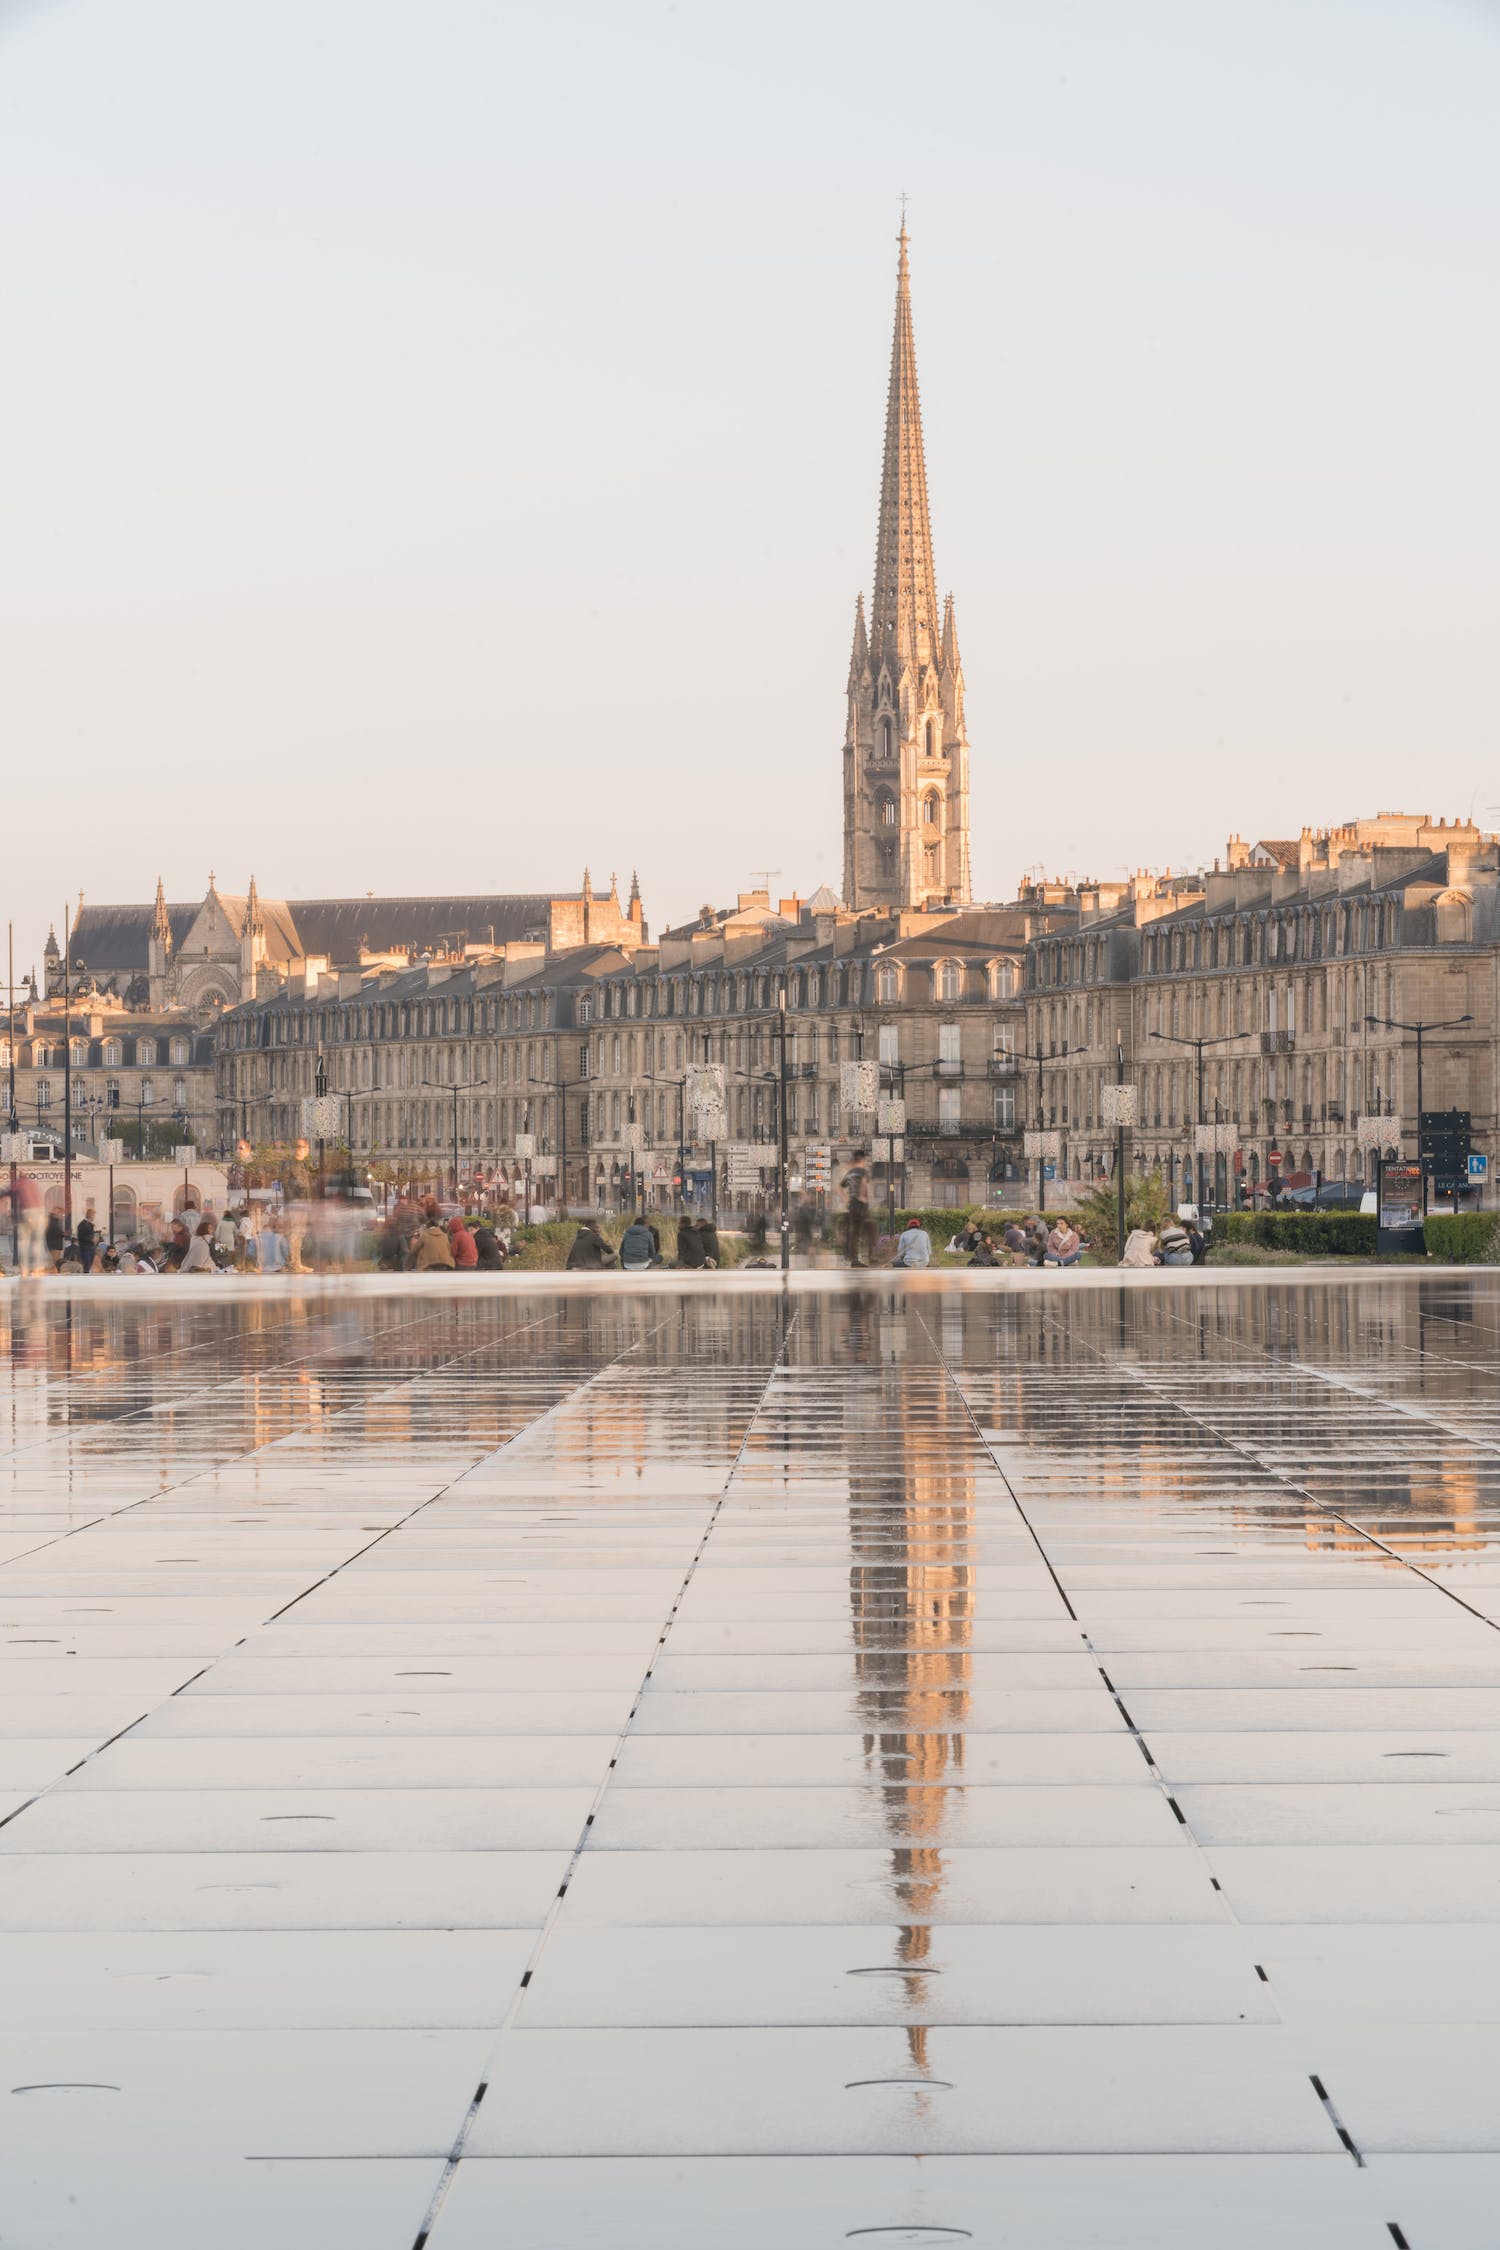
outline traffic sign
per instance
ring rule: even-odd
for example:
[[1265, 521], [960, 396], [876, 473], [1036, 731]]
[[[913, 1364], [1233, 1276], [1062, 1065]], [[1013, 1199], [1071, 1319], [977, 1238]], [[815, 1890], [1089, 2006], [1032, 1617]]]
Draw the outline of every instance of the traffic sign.
[[1486, 1179], [1488, 1171], [1488, 1155], [1470, 1151], [1467, 1161], [1467, 1173], [1471, 1182]]

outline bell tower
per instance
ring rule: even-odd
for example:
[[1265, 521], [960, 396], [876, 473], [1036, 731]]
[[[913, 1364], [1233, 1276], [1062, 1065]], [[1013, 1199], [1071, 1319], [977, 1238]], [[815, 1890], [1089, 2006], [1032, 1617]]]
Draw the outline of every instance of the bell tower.
[[902, 220], [874, 582], [868, 619], [859, 597], [848, 681], [844, 769], [844, 897], [854, 910], [970, 901], [968, 758], [962, 673], [952, 595], [939, 616], [916, 366], [909, 269], [909, 238]]

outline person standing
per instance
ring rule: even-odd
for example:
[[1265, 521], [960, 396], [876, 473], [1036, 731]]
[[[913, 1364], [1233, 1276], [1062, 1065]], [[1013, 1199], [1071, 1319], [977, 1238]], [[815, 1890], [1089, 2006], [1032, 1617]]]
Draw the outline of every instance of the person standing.
[[99, 1242], [99, 1231], [95, 1218], [95, 1204], [89, 1201], [84, 1215], [77, 1223], [75, 1238], [82, 1271], [86, 1275], [92, 1270]]
[[44, 1238], [47, 1263], [52, 1272], [60, 1271], [67, 1246], [67, 1234], [60, 1211], [54, 1210], [47, 1214]]
[[865, 1265], [870, 1226], [869, 1196], [871, 1176], [867, 1151], [857, 1151], [841, 1184], [846, 1200], [846, 1256], [851, 1267], [860, 1268]]

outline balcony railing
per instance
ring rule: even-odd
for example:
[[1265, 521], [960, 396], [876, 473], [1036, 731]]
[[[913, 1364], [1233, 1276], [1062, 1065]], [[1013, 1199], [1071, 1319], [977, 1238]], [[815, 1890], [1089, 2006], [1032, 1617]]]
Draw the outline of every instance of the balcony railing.
[[990, 1076], [1001, 1077], [1008, 1077], [1016, 1075], [1020, 1068], [1020, 1058], [1013, 1054], [1000, 1053], [990, 1056], [988, 1067]]

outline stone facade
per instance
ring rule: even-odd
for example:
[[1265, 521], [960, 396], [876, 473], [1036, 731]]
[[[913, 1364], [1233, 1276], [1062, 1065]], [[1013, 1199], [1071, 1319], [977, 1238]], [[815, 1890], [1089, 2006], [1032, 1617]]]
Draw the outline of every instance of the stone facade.
[[794, 1169], [805, 1174], [810, 1150], [829, 1148], [835, 1172], [873, 1138], [878, 1114], [846, 1107], [840, 1066], [859, 1059], [876, 1063], [882, 1096], [905, 1100], [904, 1168], [879, 1182], [910, 1200], [957, 1204], [985, 1198], [1018, 1175], [1021, 1160], [1018, 1053], [1025, 1027], [1024, 958], [1029, 938], [1077, 918], [1076, 905], [1062, 892], [991, 910], [852, 915], [828, 894], [776, 902], [761, 891], [640, 947], [507, 948], [503, 958], [299, 984], [226, 1015], [218, 1030], [219, 1098], [249, 1139], [295, 1137], [322, 1058], [327, 1089], [345, 1099], [346, 1133], [356, 1151], [408, 1163], [414, 1176], [451, 1172], [456, 1129], [460, 1175], [519, 1174], [519, 1138], [534, 1137], [534, 1164], [572, 1206], [621, 1203], [638, 1175], [655, 1203], [670, 1202], [680, 1170], [703, 1189], [713, 1173], [728, 1204], [727, 1148], [697, 1143], [683, 1084], [693, 1066], [712, 1061], [724, 1070], [727, 1141], [770, 1147], [777, 1135], [782, 1084], [779, 997], [787, 993], [786, 1119]]
[[[14, 1114], [18, 1130], [62, 1142], [65, 1108], [65, 1056], [68, 1060], [75, 1151], [106, 1137], [123, 1139], [132, 1155], [142, 1140], [147, 1148], [190, 1142], [208, 1153], [220, 1145], [212, 1037], [195, 1016], [182, 1011], [129, 1008], [91, 989], [73, 995], [71, 1004], [29, 1002], [14, 1014]], [[7, 1019], [0, 1016], [0, 1100], [11, 1111], [11, 1037]]]
[[[1117, 1041], [1140, 1100], [1130, 1160], [1223, 1200], [1233, 1187], [1301, 1173], [1357, 1182], [1374, 1176], [1375, 1152], [1356, 1145], [1357, 1118], [1393, 1111], [1408, 1155], [1415, 1155], [1418, 1106], [1416, 1030], [1424, 1023], [1422, 1107], [1470, 1111], [1475, 1149], [1496, 1159], [1496, 980], [1500, 965], [1500, 846], [1467, 822], [1388, 814], [1249, 848], [1235, 836], [1223, 863], [1195, 876], [1138, 877], [1118, 905], [1082, 893], [1077, 929], [1038, 940], [1027, 957], [1025, 1046], [1047, 1123], [1064, 1135], [1063, 1170], [1087, 1180], [1113, 1163], [1114, 1131], [1102, 1124], [1102, 1088], [1114, 1076]], [[1234, 1127], [1234, 1149], [1197, 1161], [1198, 1041], [1202, 1040], [1202, 1117]]]
[[939, 612], [917, 379], [906, 230], [902, 227], [875, 571], [869, 619], [859, 598], [849, 672], [844, 750], [844, 898], [851, 908], [890, 910], [966, 903], [970, 897], [968, 762], [963, 676], [952, 595]]

